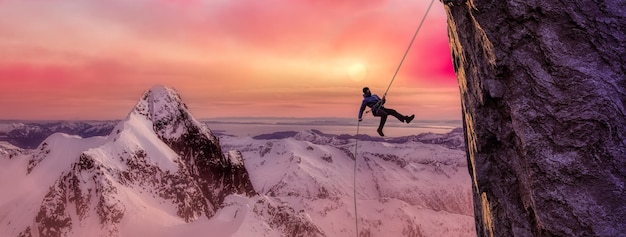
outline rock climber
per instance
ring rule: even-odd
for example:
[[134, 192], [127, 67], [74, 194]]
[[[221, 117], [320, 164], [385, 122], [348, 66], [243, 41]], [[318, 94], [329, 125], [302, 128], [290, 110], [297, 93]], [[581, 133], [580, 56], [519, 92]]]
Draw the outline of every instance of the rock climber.
[[363, 99], [358, 116], [359, 122], [361, 122], [363, 113], [366, 107], [370, 107], [372, 112], [374, 116], [380, 117], [380, 123], [377, 131], [380, 136], [384, 136], [383, 129], [387, 119], [387, 115], [391, 115], [397, 118], [399, 121], [409, 123], [414, 119], [415, 115], [405, 116], [399, 113], [395, 109], [386, 108], [383, 106], [386, 100], [384, 95], [382, 99], [375, 94], [371, 94], [369, 87], [364, 87], [362, 91], [363, 91]]

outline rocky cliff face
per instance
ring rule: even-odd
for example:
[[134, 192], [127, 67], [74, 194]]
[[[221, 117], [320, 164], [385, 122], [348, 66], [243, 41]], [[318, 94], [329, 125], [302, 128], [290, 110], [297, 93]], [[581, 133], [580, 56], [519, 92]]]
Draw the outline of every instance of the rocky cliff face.
[[461, 93], [469, 171], [473, 181], [475, 214], [478, 234], [482, 236], [619, 236], [626, 233], [626, 118], [626, 30], [626, 2], [618, 0], [549, 1], [491, 1], [443, 0], [448, 17], [450, 47]]

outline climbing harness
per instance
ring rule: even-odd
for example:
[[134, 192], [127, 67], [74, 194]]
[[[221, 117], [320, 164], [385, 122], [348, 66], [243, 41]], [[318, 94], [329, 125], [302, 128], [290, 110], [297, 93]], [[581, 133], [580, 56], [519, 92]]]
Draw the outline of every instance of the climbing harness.
[[[435, 0], [431, 0], [429, 5], [421, 20], [419, 25], [414, 34], [400, 62], [383, 96], [383, 99], [379, 100], [372, 108], [377, 108], [378, 111], [382, 106], [382, 102], [386, 96], [400, 69], [410, 49], [428, 14]], [[353, 185], [354, 207], [356, 235], [357, 237], [359, 236], [358, 219], [357, 207], [356, 190], [356, 178], [358, 151], [359, 132], [360, 126], [360, 119], [357, 123], [357, 128], [355, 140], [354, 165]], [[362, 116], [364, 116], [368, 113], [367, 113]]]

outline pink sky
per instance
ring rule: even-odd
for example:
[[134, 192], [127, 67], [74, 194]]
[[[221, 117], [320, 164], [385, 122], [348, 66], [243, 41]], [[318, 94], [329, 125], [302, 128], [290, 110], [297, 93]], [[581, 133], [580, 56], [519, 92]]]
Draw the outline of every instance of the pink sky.
[[[384, 93], [405, 50], [430, 1], [426, 0], [298, 0], [178, 0], [110, 0], [104, 1], [44, 0], [0, 0], [0, 119], [123, 119], [144, 92], [154, 85], [161, 84], [177, 89], [196, 118], [235, 116], [250, 117], [277, 116], [304, 117], [356, 117], [361, 99], [361, 87], [368, 86], [380, 96]], [[408, 114], [415, 113], [417, 119], [460, 119], [460, 101], [458, 87], [451, 64], [444, 9], [436, 0], [426, 21], [387, 96], [387, 106]]]

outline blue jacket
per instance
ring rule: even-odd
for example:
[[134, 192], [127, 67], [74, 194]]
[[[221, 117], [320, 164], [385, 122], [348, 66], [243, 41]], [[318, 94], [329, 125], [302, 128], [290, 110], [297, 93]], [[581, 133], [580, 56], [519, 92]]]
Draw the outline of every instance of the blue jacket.
[[375, 105], [380, 101], [382, 102], [378, 105], [379, 109], [383, 105], [385, 101], [383, 100], [375, 94], [370, 95], [364, 94], [363, 96], [364, 98], [361, 105], [359, 112], [358, 118], [361, 119], [366, 106], [371, 108]]

